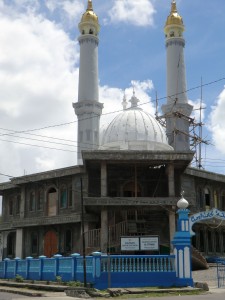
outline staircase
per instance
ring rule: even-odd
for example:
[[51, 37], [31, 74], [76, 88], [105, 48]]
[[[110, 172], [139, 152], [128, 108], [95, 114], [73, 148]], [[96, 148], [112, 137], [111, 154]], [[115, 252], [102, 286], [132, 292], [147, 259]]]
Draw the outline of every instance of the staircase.
[[207, 262], [203, 255], [195, 248], [192, 245], [192, 250], [191, 248], [192, 254], [192, 270], [201, 270], [208, 269], [209, 267]]

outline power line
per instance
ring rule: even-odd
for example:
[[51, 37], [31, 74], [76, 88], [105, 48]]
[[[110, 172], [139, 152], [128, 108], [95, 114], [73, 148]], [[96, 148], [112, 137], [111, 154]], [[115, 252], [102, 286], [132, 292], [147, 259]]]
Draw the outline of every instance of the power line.
[[[157, 99], [159, 101], [166, 100], [164, 99], [171, 98], [177, 98], [177, 96], [194, 90], [198, 89], [202, 87], [211, 85], [219, 82], [225, 80], [225, 77], [222, 77], [222, 78], [206, 83], [196, 86], [181, 92], [171, 95], [162, 97]], [[58, 127], [63, 126], [70, 125], [78, 122], [78, 120], [74, 120], [76, 121], [67, 122], [45, 126], [38, 128], [29, 129], [21, 131], [18, 131], [10, 130], [17, 133], [25, 133], [35, 131], [42, 130], [50, 128]], [[101, 116], [104, 116], [116, 113], [123, 112], [123, 109], [119, 109], [121, 110], [118, 110], [102, 114]], [[88, 120], [94, 118], [96, 118], [96, 116], [92, 116], [92, 117], [83, 118], [82, 120]], [[149, 101], [143, 103], [136, 105], [139, 106], [149, 104]], [[7, 130], [6, 128], [5, 130]]]
[[12, 141], [8, 140], [6, 140], [0, 139], [2, 141], [13, 143], [23, 145], [36, 147], [41, 148], [56, 150], [61, 151], [69, 152], [73, 152], [77, 153], [77, 151], [75, 151], [67, 149], [55, 148], [51, 147], [43, 146], [32, 144], [25, 143]]

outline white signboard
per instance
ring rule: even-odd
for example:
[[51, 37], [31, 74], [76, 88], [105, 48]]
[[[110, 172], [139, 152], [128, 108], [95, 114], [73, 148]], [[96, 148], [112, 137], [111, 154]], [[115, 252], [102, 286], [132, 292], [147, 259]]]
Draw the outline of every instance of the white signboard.
[[121, 237], [121, 251], [138, 251], [139, 249], [139, 237]]
[[158, 252], [159, 248], [159, 237], [157, 236], [150, 236], [146, 237], [140, 237], [140, 250], [153, 250], [151, 251], [157, 250]]

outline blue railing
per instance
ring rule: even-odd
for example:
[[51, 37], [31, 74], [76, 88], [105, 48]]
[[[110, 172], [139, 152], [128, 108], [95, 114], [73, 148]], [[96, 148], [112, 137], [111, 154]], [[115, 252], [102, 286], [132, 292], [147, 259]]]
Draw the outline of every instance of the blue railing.
[[[110, 255], [112, 256], [102, 255], [98, 252], [94, 252], [92, 256], [86, 256], [86, 274], [87, 282], [92, 283], [95, 288], [104, 289], [110, 286], [113, 287], [129, 287], [152, 286], [179, 286], [178, 279], [176, 276], [175, 265], [175, 255], [169, 255]], [[5, 279], [15, 278], [17, 274], [28, 280], [32, 280], [55, 281], [57, 276], [61, 277], [62, 281], [66, 282], [73, 281], [78, 281], [83, 282], [84, 275], [83, 270], [83, 257], [78, 254], [74, 254], [69, 257], [63, 257], [60, 255], [56, 255], [52, 258], [48, 258], [41, 256], [37, 259], [33, 259], [32, 257], [28, 257], [24, 260], [17, 258], [12, 260], [6, 259], [0, 263], [0, 278]]]
[[225, 259], [219, 258], [218, 258], [216, 262], [217, 264], [217, 278], [218, 288], [224, 288], [225, 286]]

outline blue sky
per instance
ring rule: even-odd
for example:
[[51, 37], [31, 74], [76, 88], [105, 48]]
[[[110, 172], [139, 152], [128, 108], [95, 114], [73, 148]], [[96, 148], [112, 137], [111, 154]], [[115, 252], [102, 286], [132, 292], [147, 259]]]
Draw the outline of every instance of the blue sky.
[[[79, 63], [78, 24], [87, 4], [87, 0], [0, 0], [0, 88], [1, 102], [0, 111], [1, 125], [0, 150], [2, 159], [0, 173], [11, 176], [17, 176], [69, 166], [76, 164], [76, 118], [71, 103], [77, 101], [77, 94]], [[128, 99], [132, 94], [132, 84], [135, 88], [136, 96], [144, 103], [149, 103], [142, 107], [154, 115], [155, 110], [154, 106], [155, 92], [157, 91], [160, 106], [165, 103], [166, 89], [166, 54], [163, 27], [170, 10], [171, 0], [93, 0], [94, 9], [101, 25], [99, 51], [99, 67], [100, 101], [104, 103], [104, 113], [120, 110], [124, 91]], [[203, 100], [205, 108], [203, 112], [203, 138], [210, 140], [211, 145], [202, 147], [203, 165], [205, 169], [225, 174], [225, 93], [224, 88], [225, 78], [225, 20], [224, 16], [225, 0], [177, 0], [178, 11], [183, 18], [186, 29], [184, 35], [186, 41], [185, 56], [188, 90], [199, 86], [202, 78], [203, 84], [217, 82], [203, 87]], [[197, 108], [202, 90], [198, 87], [188, 92], [188, 98]], [[110, 121], [116, 114], [102, 116], [102, 124]], [[7, 181], [9, 177], [1, 175], [0, 181]], [[199, 116], [195, 110], [196, 121]]]

